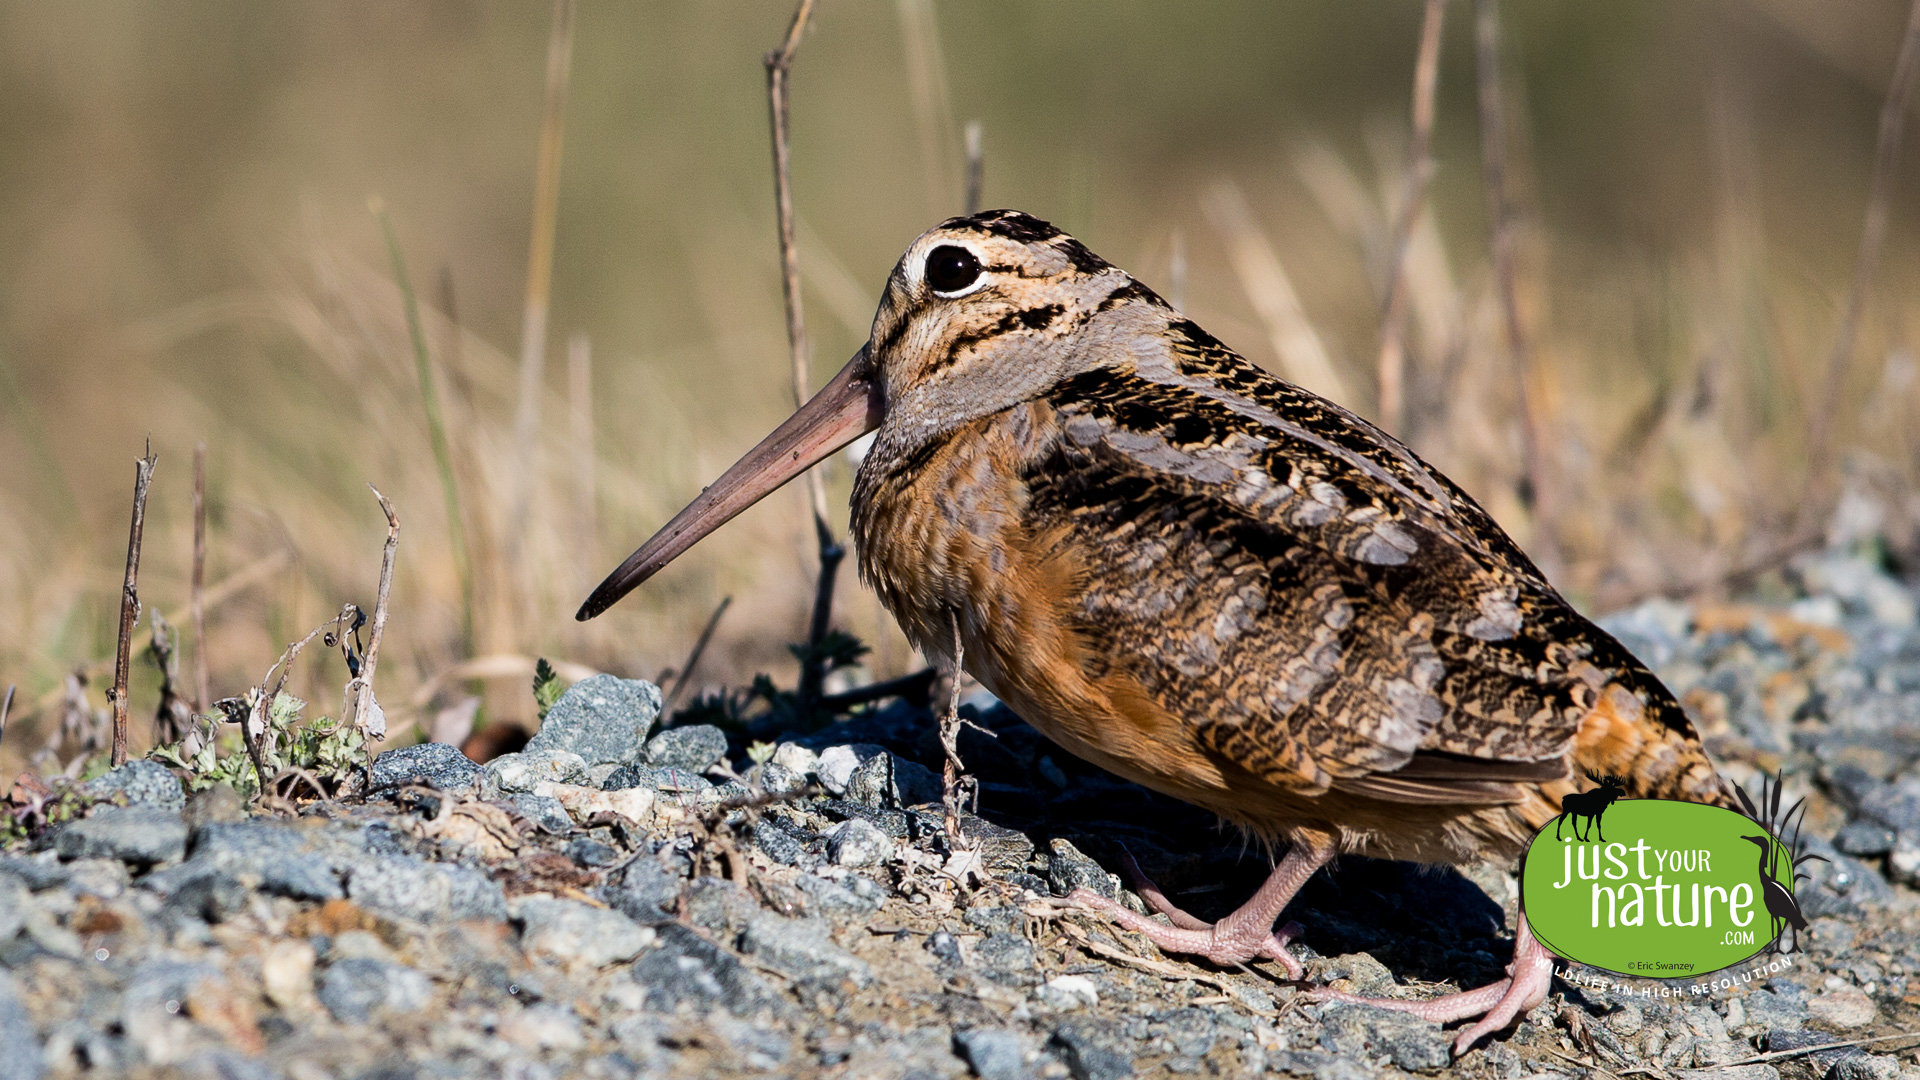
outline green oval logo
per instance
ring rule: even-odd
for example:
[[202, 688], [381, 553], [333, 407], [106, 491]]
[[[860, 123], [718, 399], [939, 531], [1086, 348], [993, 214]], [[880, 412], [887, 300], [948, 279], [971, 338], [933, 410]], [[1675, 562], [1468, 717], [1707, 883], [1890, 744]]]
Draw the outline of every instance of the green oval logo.
[[1530, 844], [1521, 868], [1521, 902], [1534, 937], [1557, 956], [1618, 974], [1643, 978], [1691, 978], [1741, 963], [1770, 947], [1791, 927], [1794, 945], [1805, 922], [1793, 898], [1795, 863], [1793, 852], [1758, 821], [1730, 809], [1695, 803], [1654, 799], [1620, 800], [1567, 798], [1564, 813], [1542, 829]]

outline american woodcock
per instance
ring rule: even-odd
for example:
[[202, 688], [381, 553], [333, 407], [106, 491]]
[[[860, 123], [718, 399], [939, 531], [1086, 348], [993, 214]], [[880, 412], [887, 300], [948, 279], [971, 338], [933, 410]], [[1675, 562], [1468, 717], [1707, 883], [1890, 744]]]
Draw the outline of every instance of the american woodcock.
[[[852, 526], [861, 572], [917, 647], [951, 661], [957, 629], [967, 671], [1060, 746], [1116, 774], [1205, 808], [1288, 851], [1250, 902], [1214, 925], [1186, 915], [1142, 879], [1138, 889], [1167, 924], [1083, 891], [1072, 898], [1171, 950], [1233, 965], [1266, 956], [1302, 976], [1275, 921], [1302, 883], [1340, 852], [1440, 864], [1515, 857], [1585, 773], [1623, 777], [1627, 795], [1726, 803], [1725, 789], [1673, 695], [1612, 637], [1575, 612], [1476, 501], [1400, 443], [1342, 407], [1270, 375], [1229, 349], [1136, 280], [1049, 224], [1019, 212], [993, 211], [947, 221], [918, 237], [893, 269], [868, 342], [827, 386], [619, 567], [581, 607], [580, 619], [595, 616], [726, 520], [861, 434], [878, 429], [854, 483]], [[1372, 1000], [1439, 1021], [1482, 1017], [1456, 1039], [1458, 1051], [1545, 999], [1552, 964], [1520, 918], [1509, 979], [1426, 1001]]]

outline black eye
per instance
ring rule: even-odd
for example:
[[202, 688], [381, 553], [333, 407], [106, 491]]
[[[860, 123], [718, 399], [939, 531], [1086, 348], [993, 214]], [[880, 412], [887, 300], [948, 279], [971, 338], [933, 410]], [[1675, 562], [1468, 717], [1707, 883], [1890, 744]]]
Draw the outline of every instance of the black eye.
[[952, 293], [964, 290], [978, 280], [982, 269], [976, 257], [967, 248], [951, 245], [943, 245], [932, 250], [927, 257], [925, 264], [925, 281], [938, 293]]

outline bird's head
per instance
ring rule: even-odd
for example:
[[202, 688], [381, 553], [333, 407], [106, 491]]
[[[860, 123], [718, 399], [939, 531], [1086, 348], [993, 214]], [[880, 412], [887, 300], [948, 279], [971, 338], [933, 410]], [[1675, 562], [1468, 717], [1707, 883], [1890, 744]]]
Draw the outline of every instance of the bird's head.
[[892, 270], [868, 341], [820, 392], [703, 492], [598, 586], [576, 615], [582, 621], [600, 614], [714, 529], [845, 445], [877, 428], [883, 448], [906, 449], [970, 420], [1007, 408], [1086, 368], [1127, 357], [1131, 341], [1147, 342], [1166, 305], [1157, 296], [1047, 222], [1016, 211], [998, 210], [947, 220], [916, 238]]
[[1740, 838], [1754, 843], [1764, 850], [1768, 849], [1771, 845], [1770, 838], [1758, 836], [1743, 836]]

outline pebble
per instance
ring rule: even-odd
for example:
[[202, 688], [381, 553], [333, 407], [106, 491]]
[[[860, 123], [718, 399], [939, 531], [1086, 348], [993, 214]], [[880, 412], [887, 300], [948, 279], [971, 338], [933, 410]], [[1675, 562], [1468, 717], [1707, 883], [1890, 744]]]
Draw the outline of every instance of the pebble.
[[534, 792], [543, 784], [554, 783], [576, 785], [584, 784], [588, 779], [588, 764], [580, 755], [569, 750], [547, 747], [536, 749], [531, 746], [524, 752], [501, 755], [486, 764], [484, 790], [489, 794]]
[[820, 757], [813, 750], [792, 742], [784, 742], [777, 745], [768, 764], [778, 765], [794, 774], [803, 778], [816, 774], [820, 764]]
[[1920, 776], [1902, 776], [1890, 784], [1877, 785], [1863, 794], [1859, 804], [1859, 813], [1863, 818], [1877, 822], [1898, 833], [1920, 835]]
[[386, 792], [411, 784], [422, 784], [443, 791], [470, 791], [486, 775], [483, 767], [465, 756], [457, 747], [444, 743], [428, 742], [386, 751], [375, 758], [369, 770], [368, 789], [370, 793]]
[[677, 900], [686, 883], [682, 877], [664, 867], [657, 858], [643, 857], [630, 862], [602, 888], [603, 897], [613, 908], [639, 923], [655, 922], [672, 918], [677, 907]]
[[1083, 975], [1061, 975], [1048, 980], [1041, 986], [1039, 993], [1040, 999], [1057, 1010], [1066, 1011], [1097, 1006], [1099, 1002], [1098, 988], [1092, 980]]
[[129, 804], [148, 804], [177, 812], [185, 806], [186, 798], [180, 781], [168, 768], [156, 761], [142, 759], [132, 761], [77, 786], [78, 794], [91, 799]]
[[1856, 820], [1843, 827], [1834, 837], [1832, 843], [1839, 850], [1849, 855], [1861, 857], [1872, 857], [1885, 855], [1893, 849], [1895, 837], [1894, 831], [1878, 823], [1862, 820]]
[[1110, 1026], [1090, 1019], [1065, 1022], [1054, 1030], [1050, 1044], [1057, 1052], [1075, 1080], [1122, 1080], [1134, 1076], [1134, 1065], [1131, 1057], [1123, 1051]]
[[941, 797], [941, 781], [930, 769], [916, 763], [901, 759], [885, 750], [868, 758], [849, 774], [845, 786], [845, 798], [859, 804], [872, 807], [895, 808], [939, 801]]
[[661, 711], [662, 697], [658, 687], [647, 681], [622, 679], [601, 673], [574, 684], [551, 707], [526, 749], [530, 754], [549, 749], [569, 751], [583, 759], [587, 765], [631, 763], [639, 759], [646, 739]]
[[971, 964], [990, 980], [1012, 986], [1032, 986], [1040, 981], [1037, 966], [1037, 956], [1032, 942], [1023, 936], [1010, 933], [997, 933], [986, 937], [972, 948]]
[[1871, 997], [1855, 987], [1843, 985], [1830, 989], [1807, 1002], [1807, 1009], [1812, 1019], [1839, 1030], [1847, 1030], [1870, 1024], [1876, 1017], [1878, 1010]]
[[851, 818], [828, 829], [825, 834], [829, 856], [835, 865], [847, 867], [861, 867], [882, 864], [892, 855], [896, 843], [876, 826], [861, 818]]
[[320, 982], [318, 997], [335, 1019], [344, 1024], [365, 1024], [378, 1012], [405, 1014], [419, 1011], [432, 1002], [432, 985], [425, 975], [408, 967], [373, 958], [351, 957], [330, 964]]
[[845, 885], [811, 874], [801, 874], [794, 883], [807, 897], [810, 908], [829, 918], [839, 922], [849, 922], [867, 919], [880, 909], [884, 896], [883, 891], [869, 879], [850, 874]]
[[55, 848], [63, 860], [90, 858], [108, 858], [144, 866], [180, 859], [185, 853], [188, 829], [179, 812], [144, 804], [124, 807], [102, 805], [87, 817], [65, 826], [55, 838]]
[[998, 1028], [974, 1028], [954, 1033], [955, 1051], [981, 1080], [1024, 1080], [1031, 1075], [1025, 1064], [1025, 1049], [1022, 1039], [1012, 1031]]
[[709, 725], [690, 725], [664, 729], [647, 741], [644, 750], [644, 762], [657, 768], [671, 767], [701, 774], [724, 759], [728, 748], [727, 736], [719, 728]]
[[620, 765], [601, 782], [602, 790], [613, 791], [656, 787], [658, 778], [657, 771], [647, 766], [635, 763]]
[[573, 822], [565, 806], [553, 796], [525, 792], [511, 794], [511, 800], [527, 818], [549, 832], [556, 834], [566, 834], [572, 830]]
[[1084, 888], [1108, 899], [1116, 899], [1119, 893], [1118, 882], [1096, 862], [1081, 852], [1069, 841], [1063, 838], [1055, 838], [1050, 841], [1047, 869], [1048, 884], [1055, 896], [1069, 896], [1075, 889]]
[[522, 946], [529, 954], [547, 957], [563, 964], [603, 967], [633, 959], [658, 936], [652, 928], [641, 926], [622, 913], [573, 900], [532, 895], [519, 901], [514, 916], [522, 927]]
[[806, 981], [835, 983], [845, 980], [860, 989], [870, 985], [874, 977], [870, 966], [833, 942], [829, 923], [813, 918], [789, 918], [765, 911], [756, 911], [747, 920], [739, 940], [741, 953], [753, 956], [797, 979]]
[[648, 989], [647, 1007], [670, 1013], [683, 1004], [701, 1014], [716, 1005], [744, 1018], [763, 1013], [786, 1013], [784, 1001], [768, 982], [690, 928], [672, 922], [657, 927], [657, 945], [643, 952], [630, 969], [632, 979]]
[[883, 747], [870, 744], [849, 744], [829, 747], [819, 752], [818, 762], [813, 771], [827, 791], [837, 796], [845, 796], [851, 776], [859, 766], [876, 755], [885, 752]]
[[24, 883], [11, 874], [0, 871], [0, 947], [10, 941], [23, 925], [25, 911], [30, 895]]
[[356, 865], [348, 880], [347, 896], [367, 910], [393, 918], [428, 924], [475, 917], [504, 922], [508, 913], [501, 887], [480, 870], [457, 864], [429, 863], [410, 856], [368, 859]]
[[40, 1043], [32, 1020], [20, 1000], [19, 988], [12, 975], [0, 968], [0, 1080], [38, 1080], [44, 1066]]

